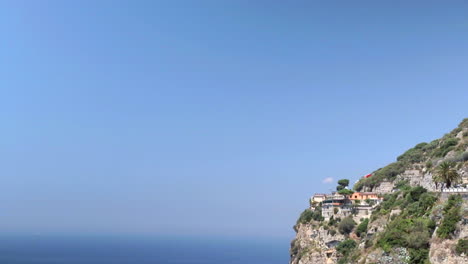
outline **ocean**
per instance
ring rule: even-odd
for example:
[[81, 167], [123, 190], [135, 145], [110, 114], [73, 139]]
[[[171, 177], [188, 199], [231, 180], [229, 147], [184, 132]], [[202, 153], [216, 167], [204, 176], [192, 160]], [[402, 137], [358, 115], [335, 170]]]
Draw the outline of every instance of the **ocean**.
[[289, 260], [289, 241], [285, 240], [224, 239], [166, 238], [131, 237], [113, 237], [57, 236], [0, 236], [0, 264], [7, 264], [287, 264]]

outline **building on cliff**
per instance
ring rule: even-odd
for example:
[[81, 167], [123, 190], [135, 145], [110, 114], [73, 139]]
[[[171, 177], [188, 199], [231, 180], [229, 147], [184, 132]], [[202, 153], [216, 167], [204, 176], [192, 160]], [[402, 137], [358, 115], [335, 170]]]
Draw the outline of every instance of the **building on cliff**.
[[332, 216], [346, 217], [352, 214], [352, 204], [350, 200], [346, 196], [338, 194], [339, 193], [334, 193], [331, 195], [327, 195], [326, 199], [322, 202], [322, 215], [327, 222]]
[[325, 194], [316, 194], [318, 193], [314, 194], [311, 198], [311, 204], [318, 203], [320, 203], [324, 201], [325, 200], [326, 200], [327, 195]]

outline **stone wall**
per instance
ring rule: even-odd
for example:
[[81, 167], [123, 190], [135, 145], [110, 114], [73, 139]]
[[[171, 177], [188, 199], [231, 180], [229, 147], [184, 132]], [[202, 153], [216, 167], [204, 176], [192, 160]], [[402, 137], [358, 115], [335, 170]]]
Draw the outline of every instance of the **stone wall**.
[[380, 194], [390, 193], [393, 189], [394, 187], [394, 183], [392, 182], [386, 181], [384, 182], [383, 182], [378, 186], [373, 189], [372, 188], [372, 192], [374, 192]]

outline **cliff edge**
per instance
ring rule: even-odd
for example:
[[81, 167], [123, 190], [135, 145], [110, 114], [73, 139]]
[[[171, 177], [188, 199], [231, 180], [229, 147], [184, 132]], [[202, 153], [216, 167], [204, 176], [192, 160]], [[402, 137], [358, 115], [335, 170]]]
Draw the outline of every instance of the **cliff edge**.
[[325, 194], [314, 194], [310, 200], [310, 206], [300, 216], [294, 228], [297, 237], [291, 242], [290, 257], [290, 264], [350, 263], [369, 264], [386, 263], [391, 264], [402, 263], [443, 264], [468, 263], [468, 118], [465, 118], [458, 127], [440, 138], [428, 143], [420, 143], [399, 156], [396, 161], [367, 175], [354, 184], [352, 189], [348, 188], [349, 181], [345, 179], [339, 180], [336, 192]]

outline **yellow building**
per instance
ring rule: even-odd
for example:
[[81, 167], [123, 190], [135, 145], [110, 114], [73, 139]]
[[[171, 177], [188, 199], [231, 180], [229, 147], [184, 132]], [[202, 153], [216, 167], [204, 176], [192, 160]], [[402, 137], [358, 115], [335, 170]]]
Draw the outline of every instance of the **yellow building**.
[[359, 200], [363, 201], [368, 199], [373, 200], [378, 200], [380, 199], [377, 194], [378, 193], [366, 192], [354, 192], [349, 198], [349, 199], [354, 201], [355, 200]]

